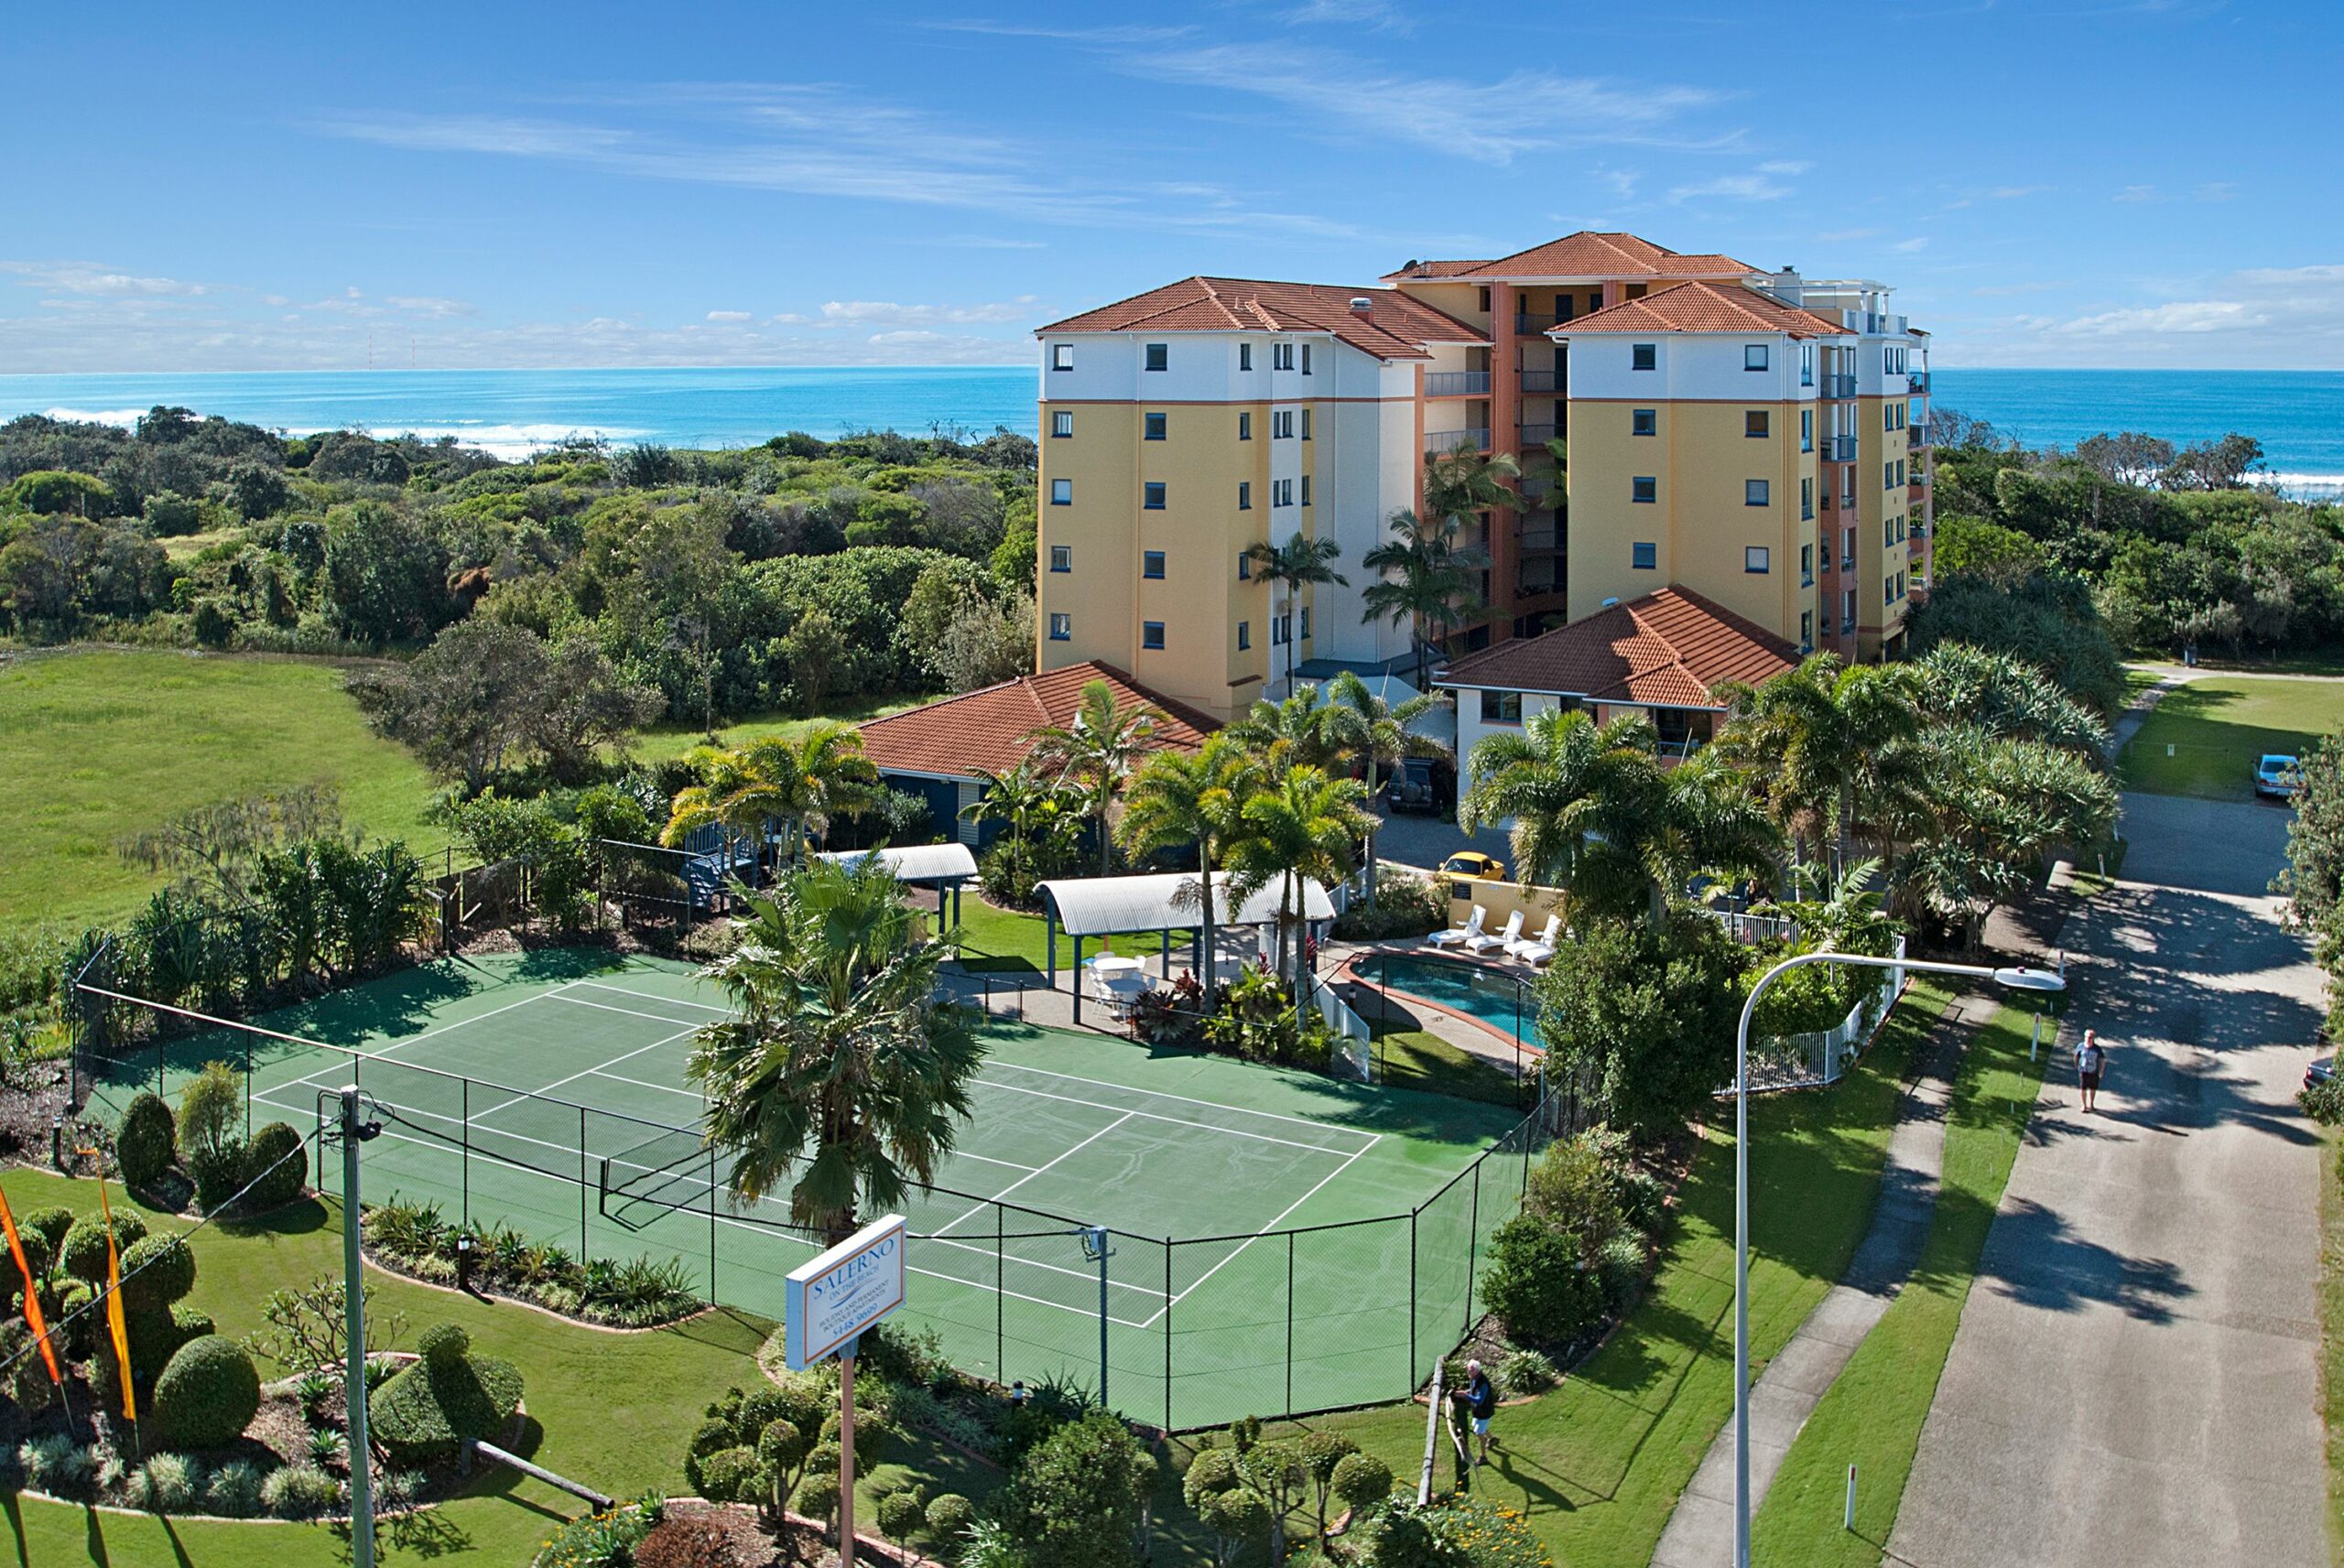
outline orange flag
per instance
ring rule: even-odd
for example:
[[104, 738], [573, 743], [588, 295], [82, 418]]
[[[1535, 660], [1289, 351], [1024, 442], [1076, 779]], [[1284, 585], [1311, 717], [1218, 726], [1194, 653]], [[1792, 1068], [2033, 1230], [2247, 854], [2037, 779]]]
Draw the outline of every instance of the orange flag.
[[121, 1371], [125, 1419], [134, 1422], [137, 1420], [125, 1319], [121, 1297], [119, 1249], [111, 1221], [111, 1213], [103, 1170], [103, 1154], [97, 1149], [85, 1149], [79, 1152], [97, 1161], [102, 1212], [107, 1231], [108, 1249], [108, 1289], [106, 1302], [109, 1332]]
[[25, 1251], [4, 1193], [0, 1191], [0, 1231], [5, 1231], [7, 1247], [20, 1275], [27, 1283], [25, 1315], [27, 1325], [36, 1338], [52, 1381], [61, 1385], [61, 1372], [50, 1340]]

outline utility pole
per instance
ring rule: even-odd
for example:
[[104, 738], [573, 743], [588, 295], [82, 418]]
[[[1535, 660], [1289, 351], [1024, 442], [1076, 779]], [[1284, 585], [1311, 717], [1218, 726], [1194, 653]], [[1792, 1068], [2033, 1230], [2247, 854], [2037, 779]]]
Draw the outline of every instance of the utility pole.
[[334, 1100], [337, 1120], [332, 1136], [340, 1141], [342, 1152], [342, 1216], [345, 1308], [345, 1394], [347, 1408], [347, 1446], [351, 1473], [353, 1568], [376, 1568], [367, 1413], [366, 1356], [363, 1267], [361, 1249], [360, 1145], [380, 1134], [380, 1121], [361, 1119], [362, 1093], [355, 1085], [320, 1095], [320, 1118], [322, 1124], [327, 1098]]

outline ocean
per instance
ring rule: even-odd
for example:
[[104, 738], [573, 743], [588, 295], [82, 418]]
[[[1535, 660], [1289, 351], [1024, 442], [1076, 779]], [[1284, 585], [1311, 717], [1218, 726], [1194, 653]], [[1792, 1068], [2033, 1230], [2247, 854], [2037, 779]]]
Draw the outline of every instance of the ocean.
[[[318, 373], [0, 375], [0, 420], [27, 412], [127, 424], [155, 404], [173, 404], [297, 433], [353, 427], [381, 434], [448, 435], [510, 458], [572, 435], [685, 448], [747, 447], [793, 428], [828, 438], [852, 429], [890, 427], [907, 433], [958, 429], [982, 437], [998, 427], [1036, 434], [1036, 373], [1027, 366], [852, 368], [763, 367], [542, 371], [390, 371]], [[2100, 431], [2143, 430], [2184, 445], [2238, 430], [2263, 441], [2270, 480], [2294, 495], [2344, 496], [2344, 373], [1969, 369], [1937, 369], [1934, 399], [2030, 443], [2068, 445]]]

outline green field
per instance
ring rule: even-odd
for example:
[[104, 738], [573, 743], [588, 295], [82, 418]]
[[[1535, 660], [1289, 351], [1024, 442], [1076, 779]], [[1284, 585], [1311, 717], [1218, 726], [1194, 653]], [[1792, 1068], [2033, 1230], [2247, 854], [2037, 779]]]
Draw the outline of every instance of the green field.
[[2168, 691], [2154, 708], [2122, 756], [2122, 777], [2126, 788], [2164, 794], [2240, 800], [2252, 798], [2252, 771], [2257, 758], [2269, 752], [2300, 755], [2317, 739], [2344, 726], [2344, 682], [2226, 675], [2207, 676]]
[[[779, 713], [756, 714], [718, 727], [715, 744], [730, 749], [754, 741], [798, 735], [820, 719]], [[630, 751], [644, 761], [657, 761], [679, 756], [709, 742], [707, 731], [699, 725], [661, 723], [644, 730]], [[934, 698], [916, 697], [892, 697], [841, 706], [823, 717], [854, 725], [904, 710]]]
[[424, 824], [434, 786], [407, 752], [370, 733], [355, 703], [342, 689], [343, 667], [322, 662], [90, 649], [21, 658], [0, 666], [0, 935], [50, 920], [71, 926], [113, 920], [143, 901], [162, 879], [119, 859], [116, 843], [200, 806], [261, 792], [330, 782], [340, 788], [344, 820], [374, 836], [404, 838], [419, 847], [444, 841], [445, 831]]

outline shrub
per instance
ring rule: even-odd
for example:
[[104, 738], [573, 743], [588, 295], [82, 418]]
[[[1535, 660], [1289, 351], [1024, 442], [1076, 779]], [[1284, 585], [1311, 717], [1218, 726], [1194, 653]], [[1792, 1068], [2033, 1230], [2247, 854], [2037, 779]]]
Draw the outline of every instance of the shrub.
[[162, 1514], [185, 1512], [197, 1497], [200, 1474], [185, 1455], [168, 1453], [153, 1455], [129, 1476], [125, 1496], [129, 1507]]
[[14, 1253], [0, 1249], [0, 1314], [12, 1311], [16, 1297], [36, 1287], [48, 1274], [54, 1260], [53, 1250], [39, 1234], [20, 1227], [19, 1239], [31, 1277], [28, 1281], [16, 1270]]
[[667, 1519], [647, 1532], [631, 1552], [632, 1568], [738, 1568], [739, 1559], [729, 1532], [712, 1521], [701, 1519]]
[[92, 1451], [74, 1444], [69, 1436], [53, 1433], [26, 1441], [17, 1448], [16, 1462], [28, 1487], [60, 1498], [77, 1498], [86, 1494], [94, 1471], [94, 1460]]
[[1628, 1168], [1615, 1172], [1615, 1184], [1624, 1222], [1648, 1237], [1657, 1238], [1666, 1227], [1667, 1190], [1662, 1179], [1643, 1169]]
[[2298, 1107], [2307, 1117], [2323, 1125], [2333, 1126], [2344, 1120], [2344, 1078], [2332, 1077], [2297, 1091], [2296, 1101]]
[[260, 1511], [263, 1479], [259, 1470], [250, 1462], [236, 1460], [223, 1465], [212, 1473], [204, 1490], [205, 1511], [229, 1518], [248, 1518]]
[[[107, 1279], [108, 1249], [106, 1222], [100, 1216], [74, 1221], [63, 1237], [59, 1254], [59, 1264], [73, 1278], [96, 1287]], [[146, 1224], [134, 1213], [125, 1211], [113, 1216], [112, 1228], [117, 1250], [125, 1251], [147, 1235]]]
[[1335, 919], [1331, 934], [1341, 941], [1373, 941], [1423, 935], [1443, 928], [1449, 919], [1449, 900], [1442, 883], [1387, 863], [1379, 863], [1374, 904], [1356, 899]]
[[1273, 1510], [1268, 1501], [1253, 1488], [1241, 1485], [1203, 1496], [1195, 1509], [1200, 1522], [1217, 1538], [1220, 1562], [1227, 1563], [1248, 1545], [1273, 1538]]
[[149, 1236], [125, 1249], [121, 1258], [123, 1303], [127, 1314], [161, 1314], [192, 1292], [198, 1273], [194, 1250], [178, 1235]]
[[471, 1354], [469, 1336], [456, 1324], [440, 1324], [424, 1331], [417, 1342], [422, 1357], [388, 1379], [369, 1397], [372, 1433], [396, 1462], [413, 1465], [453, 1454], [463, 1440], [494, 1437], [511, 1422], [522, 1396], [522, 1375], [509, 1361]]
[[210, 1062], [182, 1087], [178, 1122], [179, 1146], [190, 1155], [222, 1153], [239, 1145], [244, 1115], [243, 1099], [234, 1074], [225, 1062]]
[[77, 1220], [72, 1209], [62, 1206], [51, 1206], [34, 1211], [22, 1218], [20, 1224], [23, 1230], [40, 1237], [49, 1255], [54, 1258], [61, 1247], [66, 1236]]
[[1496, 1379], [1501, 1389], [1509, 1394], [1519, 1396], [1536, 1395], [1554, 1387], [1559, 1379], [1559, 1372], [1550, 1358], [1536, 1350], [1515, 1350], [1498, 1365]]
[[1606, 1159], [1604, 1141], [1596, 1133], [1584, 1133], [1552, 1144], [1529, 1171], [1523, 1209], [1575, 1236], [1584, 1252], [1590, 1255], [1621, 1227], [1622, 1214], [1613, 1175]]
[[654, 1495], [640, 1502], [572, 1519], [559, 1527], [544, 1543], [534, 1561], [537, 1568], [631, 1568], [637, 1546], [666, 1519], [664, 1502]]
[[1047, 1436], [1029, 1453], [1004, 1493], [1003, 1519], [1031, 1568], [1091, 1568], [1134, 1560], [1134, 1535], [1144, 1499], [1153, 1485], [1153, 1467], [1144, 1451], [1119, 1418], [1095, 1409]]
[[973, 1505], [967, 1497], [955, 1493], [943, 1493], [928, 1502], [926, 1512], [928, 1530], [934, 1541], [950, 1545], [958, 1545], [967, 1534], [975, 1517]]
[[1366, 1452], [1346, 1455], [1333, 1469], [1329, 1488], [1333, 1498], [1356, 1514], [1390, 1496], [1394, 1479], [1387, 1463]]
[[243, 1212], [258, 1215], [280, 1208], [300, 1197], [307, 1185], [309, 1171], [306, 1146], [301, 1135], [288, 1123], [277, 1121], [262, 1126], [244, 1148], [238, 1185], [250, 1187], [242, 1203]]
[[261, 1384], [250, 1354], [233, 1341], [213, 1334], [192, 1339], [174, 1353], [154, 1386], [152, 1421], [157, 1439], [174, 1447], [201, 1450], [222, 1448], [239, 1437], [258, 1410]]
[[767, 1489], [761, 1483], [761, 1467], [754, 1449], [743, 1445], [720, 1450], [704, 1457], [700, 1464], [700, 1480], [695, 1487], [699, 1495], [713, 1502], [758, 1501]]
[[261, 1503], [268, 1513], [283, 1519], [309, 1519], [335, 1509], [342, 1500], [342, 1486], [337, 1480], [308, 1463], [287, 1465], [268, 1475], [261, 1487]]
[[1568, 1346], [1601, 1319], [1606, 1304], [1601, 1281], [1586, 1267], [1577, 1238], [1526, 1212], [1514, 1217], [1499, 1228], [1492, 1239], [1483, 1289], [1485, 1302], [1505, 1325], [1511, 1337], [1537, 1346]]
[[1624, 1231], [1607, 1239], [1599, 1251], [1594, 1266], [1607, 1302], [1613, 1310], [1624, 1305], [1637, 1292], [1643, 1281], [1646, 1260], [1645, 1247], [1640, 1236]]
[[148, 1191], [170, 1169], [176, 1153], [174, 1123], [168, 1105], [152, 1091], [143, 1091], [133, 1098], [126, 1108], [115, 1134], [116, 1159], [121, 1178], [128, 1187]]
[[891, 1492], [879, 1498], [876, 1509], [876, 1521], [883, 1537], [900, 1546], [928, 1525], [928, 1512], [924, 1500], [915, 1488]]

